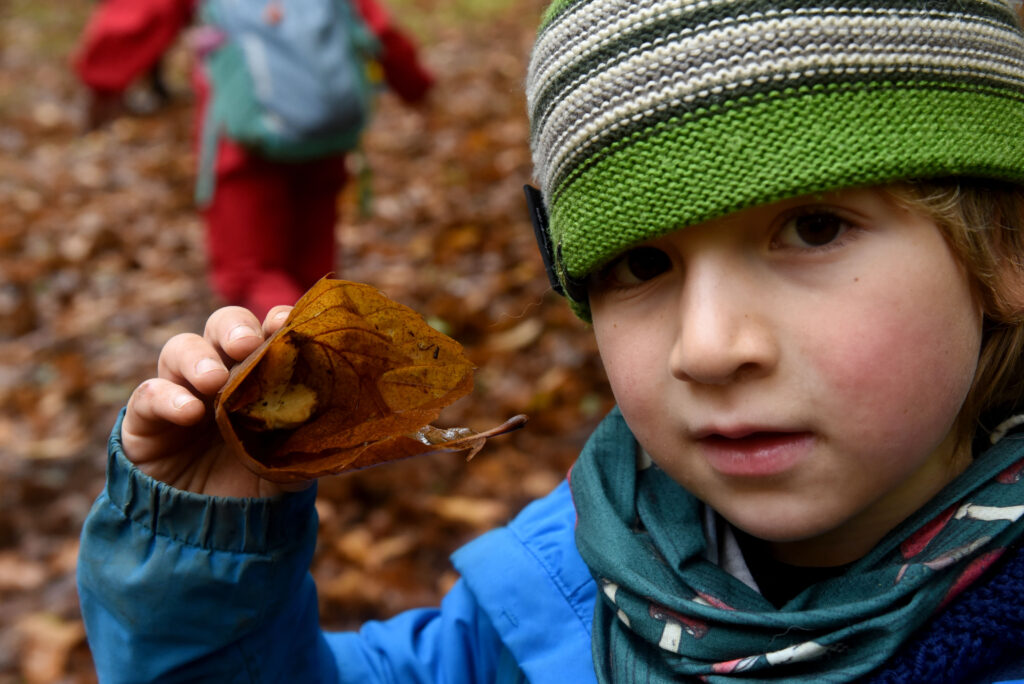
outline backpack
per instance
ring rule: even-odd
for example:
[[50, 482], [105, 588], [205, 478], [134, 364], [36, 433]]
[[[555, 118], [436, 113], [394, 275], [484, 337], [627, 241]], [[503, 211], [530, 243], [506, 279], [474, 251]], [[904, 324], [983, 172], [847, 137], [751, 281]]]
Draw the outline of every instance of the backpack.
[[372, 94], [366, 67], [376, 52], [378, 44], [348, 0], [204, 0], [200, 10], [204, 23], [219, 32], [219, 44], [204, 56], [212, 90], [202, 127], [196, 199], [202, 205], [212, 197], [217, 143], [220, 134], [255, 150], [267, 158], [280, 161], [302, 161], [354, 149], [368, 120]]

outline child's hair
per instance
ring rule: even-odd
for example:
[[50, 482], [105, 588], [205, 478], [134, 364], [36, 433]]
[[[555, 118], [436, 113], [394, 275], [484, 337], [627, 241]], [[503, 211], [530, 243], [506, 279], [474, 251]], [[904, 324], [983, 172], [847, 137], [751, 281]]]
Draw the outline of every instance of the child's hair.
[[748, 207], [797, 196], [853, 186], [879, 186], [912, 179], [963, 177], [1012, 182], [1024, 182], [1024, 41], [1014, 0], [793, 1], [679, 0], [554, 0], [543, 19], [526, 77], [535, 173], [545, 201], [553, 267], [576, 312], [588, 319], [586, 276], [632, 245]]
[[[984, 308], [984, 324], [982, 348], [973, 384], [958, 419], [957, 433], [960, 440], [967, 442], [976, 431], [979, 419], [999, 407], [1003, 416], [1024, 398], [1024, 186], [982, 179], [941, 179], [902, 183], [889, 187], [888, 191], [900, 203], [929, 217], [936, 223], [968, 273], [976, 294]], [[995, 425], [981, 425], [990, 432]]]

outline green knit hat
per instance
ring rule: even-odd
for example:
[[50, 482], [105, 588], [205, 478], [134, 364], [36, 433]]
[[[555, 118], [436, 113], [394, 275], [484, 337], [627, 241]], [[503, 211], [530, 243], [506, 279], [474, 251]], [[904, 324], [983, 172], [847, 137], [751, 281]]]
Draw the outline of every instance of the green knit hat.
[[631, 245], [742, 209], [808, 193], [915, 178], [962, 176], [1024, 181], [1024, 41], [1014, 0], [765, 1], [761, 0], [555, 0], [546, 12], [531, 56], [527, 84], [535, 174], [547, 208], [547, 240], [555, 273], [577, 314], [588, 318], [585, 278]]

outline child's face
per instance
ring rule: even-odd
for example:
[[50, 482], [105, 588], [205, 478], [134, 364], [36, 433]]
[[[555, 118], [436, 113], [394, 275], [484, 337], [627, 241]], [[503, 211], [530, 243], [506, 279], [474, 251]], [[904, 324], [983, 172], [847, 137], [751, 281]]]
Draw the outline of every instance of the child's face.
[[982, 310], [965, 273], [932, 220], [898, 205], [882, 190], [867, 189], [789, 200], [744, 211], [673, 233], [626, 253], [592, 279], [590, 291], [594, 330], [615, 397], [635, 436], [659, 466], [740, 529], [771, 542], [779, 559], [806, 565], [840, 564], [862, 556], [890, 529], [924, 503], [965, 467], [968, 456], [958, 449], [951, 429], [973, 380], [981, 343]]

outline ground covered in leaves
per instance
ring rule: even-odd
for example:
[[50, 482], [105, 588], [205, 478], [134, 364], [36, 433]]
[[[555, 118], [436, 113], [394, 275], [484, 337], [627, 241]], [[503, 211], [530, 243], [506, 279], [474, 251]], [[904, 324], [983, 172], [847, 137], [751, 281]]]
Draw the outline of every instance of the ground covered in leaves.
[[[522, 84], [525, 62], [543, 0], [392, 0], [391, 6], [423, 44], [424, 56], [440, 80], [429, 105], [410, 111], [385, 94], [365, 143], [372, 175], [370, 213], [360, 216], [355, 183], [342, 196], [344, 219], [339, 226], [340, 277], [373, 284], [464, 344], [477, 370], [475, 392], [446, 409], [438, 423], [486, 429], [519, 412], [531, 417], [525, 430], [494, 440], [470, 463], [445, 455], [422, 458], [322, 481], [318, 500], [322, 538], [313, 564], [325, 626], [338, 629], [437, 600], [456, 578], [446, 559], [454, 548], [508, 517], [559, 482], [591, 427], [611, 405], [590, 333], [549, 289], [524, 208], [521, 187], [531, 177]], [[81, 132], [81, 93], [67, 67], [68, 54], [92, 4], [83, 0], [0, 0], [0, 678], [0, 684], [95, 681], [77, 604], [74, 575], [80, 525], [103, 483], [105, 444], [111, 424], [134, 386], [154, 373], [159, 346], [174, 333], [198, 330], [218, 303], [205, 283], [203, 226], [192, 204], [193, 167], [187, 51], [177, 48], [168, 64], [176, 100], [160, 111], [125, 117], [89, 135]]]

